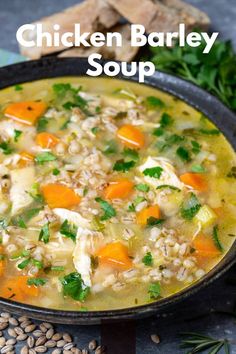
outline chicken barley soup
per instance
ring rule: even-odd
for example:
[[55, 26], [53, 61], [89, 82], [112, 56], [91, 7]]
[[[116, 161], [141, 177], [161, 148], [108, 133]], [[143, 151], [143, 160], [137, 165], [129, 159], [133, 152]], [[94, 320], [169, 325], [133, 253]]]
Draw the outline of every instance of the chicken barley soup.
[[124, 308], [145, 304], [171, 295], [199, 280], [223, 257], [233, 243], [236, 230], [236, 167], [235, 153], [220, 131], [199, 112], [176, 98], [146, 86], [123, 81], [100, 78], [95, 79], [74, 77], [42, 80], [5, 89], [0, 92], [0, 290], [0, 296], [7, 299], [48, 308], [84, 311]]

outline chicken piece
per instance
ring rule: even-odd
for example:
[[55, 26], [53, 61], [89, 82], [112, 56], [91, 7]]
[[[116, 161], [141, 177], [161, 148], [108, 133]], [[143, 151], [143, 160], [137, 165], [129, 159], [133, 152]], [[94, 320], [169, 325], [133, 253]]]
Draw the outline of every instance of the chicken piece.
[[85, 228], [89, 228], [90, 222], [89, 220], [84, 218], [77, 212], [71, 211], [67, 209], [61, 208], [54, 208], [53, 211], [54, 214], [59, 217], [60, 221], [63, 222], [66, 220], [70, 223], [74, 224], [75, 226]]
[[[53, 24], [57, 24], [61, 27], [58, 32], [60, 36], [67, 32], [74, 32], [74, 23], [80, 23], [81, 33], [88, 32], [92, 33], [98, 30], [102, 30], [113, 26], [119, 21], [120, 17], [118, 13], [104, 0], [87, 0], [80, 4], [72, 6], [61, 12], [41, 19], [33, 24], [42, 24], [42, 28], [43, 32], [47, 32], [53, 35], [54, 31]], [[47, 47], [44, 41], [42, 48], [36, 46], [29, 48], [20, 45], [20, 50], [21, 54], [32, 59], [37, 59], [44, 55], [47, 55], [51, 53], [60, 51], [67, 48], [61, 44], [56, 47], [50, 46]], [[31, 31], [29, 30], [24, 32], [24, 40], [36, 40], [36, 31]]]
[[35, 171], [34, 167], [27, 167], [25, 168], [12, 170], [10, 173], [11, 183], [10, 195], [10, 199], [12, 203], [12, 208], [11, 213], [13, 216], [17, 214], [24, 208], [28, 206], [32, 203], [32, 198], [29, 193], [30, 190], [35, 180]]
[[113, 6], [118, 12], [132, 23], [141, 24], [145, 27], [148, 33], [155, 31], [162, 32], [173, 32], [177, 30], [180, 23], [185, 23], [187, 32], [190, 32], [193, 28], [198, 28], [206, 30], [209, 28], [210, 22], [209, 17], [203, 12], [191, 5], [187, 4], [180, 0], [155, 0], [157, 1], [149, 0], [107, 0], [109, 4]]
[[184, 185], [179, 179], [174, 168], [169, 159], [161, 157], [154, 158], [152, 157], [148, 157], [145, 163], [139, 167], [139, 170], [142, 174], [145, 169], [156, 167], [160, 166], [163, 170], [161, 174], [160, 178], [156, 178], [148, 176], [143, 175], [143, 180], [150, 185], [155, 188], [161, 185], [168, 185], [176, 187], [180, 189], [183, 189]]

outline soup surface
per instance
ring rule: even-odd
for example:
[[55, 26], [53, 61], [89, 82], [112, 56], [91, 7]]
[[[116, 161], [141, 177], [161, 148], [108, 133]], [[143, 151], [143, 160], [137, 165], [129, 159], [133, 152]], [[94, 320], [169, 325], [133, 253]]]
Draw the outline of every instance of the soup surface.
[[0, 296], [17, 301], [49, 308], [84, 311], [114, 309], [142, 305], [171, 295], [190, 285], [206, 274], [224, 255], [233, 243], [236, 230], [236, 170], [235, 153], [224, 137], [212, 123], [199, 112], [178, 99], [157, 90], [145, 86], [118, 80], [99, 78], [94, 79], [74, 77], [42, 80], [5, 89], [0, 91]]

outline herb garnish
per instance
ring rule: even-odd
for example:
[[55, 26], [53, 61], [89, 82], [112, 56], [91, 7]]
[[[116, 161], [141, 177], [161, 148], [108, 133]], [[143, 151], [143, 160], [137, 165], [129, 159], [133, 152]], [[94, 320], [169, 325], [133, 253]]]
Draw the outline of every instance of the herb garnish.
[[19, 263], [17, 267], [22, 270], [28, 266], [31, 261], [31, 258], [28, 258], [26, 259], [20, 263]]
[[52, 173], [55, 177], [56, 176], [60, 174], [60, 170], [56, 168], [55, 167], [52, 171]]
[[150, 109], [154, 109], [158, 108], [161, 109], [165, 107], [165, 106], [164, 102], [160, 99], [154, 96], [148, 96], [145, 101], [146, 106]]
[[161, 117], [160, 122], [161, 127], [164, 128], [172, 124], [173, 123], [173, 119], [168, 113], [164, 112]]
[[159, 282], [155, 282], [157, 283], [152, 283], [149, 285], [148, 292], [151, 299], [156, 299], [160, 297], [161, 291], [161, 287]]
[[99, 203], [102, 210], [104, 211], [104, 215], [102, 217], [101, 215], [101, 220], [104, 221], [109, 219], [115, 216], [116, 216], [116, 212], [112, 205], [111, 205], [107, 202], [99, 197], [98, 197], [94, 199], [96, 200], [95, 201]]
[[22, 91], [23, 89], [23, 88], [20, 84], [16, 84], [18, 85], [15, 85], [14, 89], [16, 90], [14, 91]]
[[195, 164], [197, 165], [192, 165], [191, 170], [192, 172], [199, 173], [205, 173], [206, 171], [205, 167], [201, 165]]
[[103, 151], [104, 154], [107, 155], [116, 153], [118, 150], [117, 144], [116, 144], [115, 140], [111, 140], [107, 142], [104, 150]]
[[122, 153], [125, 157], [135, 160], [135, 161], [139, 159], [139, 155], [137, 151], [133, 149], [128, 148], [124, 148], [123, 153]]
[[10, 155], [13, 151], [14, 153], [14, 149], [10, 146], [9, 142], [4, 142], [0, 143], [0, 149], [2, 150], [3, 154], [8, 155]]
[[219, 231], [218, 225], [215, 225], [213, 228], [213, 240], [215, 244], [215, 245], [220, 252], [223, 252], [224, 250], [222, 245], [219, 239], [218, 229]]
[[41, 132], [45, 131], [49, 122], [48, 118], [44, 117], [40, 117], [37, 122], [37, 128], [36, 126], [37, 132]]
[[46, 284], [47, 280], [48, 279], [40, 278], [29, 278], [27, 281], [27, 285], [32, 286], [32, 285], [38, 287], [38, 286], [42, 286]]
[[130, 161], [126, 161], [123, 159], [119, 159], [121, 160], [117, 160], [114, 165], [113, 168], [114, 171], [119, 171], [126, 172], [128, 171], [135, 166], [135, 161], [131, 160]]
[[211, 337], [203, 335], [198, 333], [192, 332], [184, 332], [186, 333], [182, 333], [183, 338], [181, 346], [181, 348], [191, 348], [188, 352], [189, 354], [192, 353], [196, 353], [204, 351], [208, 349], [209, 350], [208, 354], [217, 354], [223, 347], [224, 349], [225, 354], [229, 354], [230, 353], [229, 344], [227, 340], [225, 339], [221, 339], [217, 340]]
[[147, 227], [151, 227], [155, 226], [160, 225], [166, 220], [162, 219], [159, 219], [152, 216], [148, 218], [147, 221]]
[[220, 135], [220, 131], [217, 129], [199, 129], [199, 132], [206, 135]]
[[19, 139], [23, 132], [20, 130], [14, 129], [14, 142], [18, 142]]
[[189, 152], [185, 147], [181, 146], [178, 149], [177, 147], [176, 153], [178, 157], [185, 162], [189, 162], [191, 159], [190, 153]]
[[63, 288], [63, 292], [64, 296], [68, 296], [72, 298], [77, 301], [84, 301], [88, 295], [89, 294], [90, 288], [84, 284], [84, 283], [81, 276], [78, 272], [74, 272], [67, 275], [62, 278], [60, 278], [60, 282], [61, 282]]
[[184, 201], [184, 202], [181, 207], [180, 212], [182, 217], [187, 220], [191, 220], [197, 213], [201, 207], [201, 205], [196, 196], [194, 193], [191, 193], [188, 199]]
[[60, 233], [68, 238], [71, 238], [75, 243], [77, 232], [77, 227], [74, 225], [69, 223], [68, 220], [65, 220], [62, 224], [59, 231], [60, 231]]
[[142, 257], [142, 262], [147, 266], [152, 266], [153, 264], [153, 257], [151, 253], [152, 252], [147, 252], [143, 258]]
[[145, 176], [149, 176], [155, 178], [160, 179], [161, 175], [163, 171], [163, 168], [159, 166], [155, 167], [149, 168], [146, 168], [143, 172], [143, 173]]
[[57, 157], [51, 153], [49, 152], [44, 152], [40, 154], [39, 154], [35, 157], [35, 161], [39, 164], [41, 165], [47, 162], [53, 161], [57, 159]]
[[47, 222], [41, 229], [39, 236], [39, 241], [41, 241], [45, 243], [46, 245], [49, 241], [50, 237], [49, 222]]
[[138, 190], [143, 192], [147, 192], [151, 189], [150, 188], [147, 184], [143, 184], [142, 183], [138, 184], [134, 187]]
[[162, 185], [158, 185], [160, 186], [156, 187], [157, 191], [159, 189], [169, 189], [180, 192], [181, 190], [180, 189], [176, 187], [171, 185], [164, 184]]

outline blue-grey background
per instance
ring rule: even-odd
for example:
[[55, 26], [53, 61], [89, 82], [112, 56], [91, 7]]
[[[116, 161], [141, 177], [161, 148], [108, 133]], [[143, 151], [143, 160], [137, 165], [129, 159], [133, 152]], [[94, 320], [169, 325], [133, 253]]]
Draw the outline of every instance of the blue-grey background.
[[[178, 305], [173, 309], [161, 315], [146, 319], [137, 321], [136, 326], [136, 350], [137, 354], [182, 354], [186, 352], [179, 348], [180, 340], [179, 333], [185, 331], [194, 331], [208, 334], [217, 338], [228, 338], [231, 344], [231, 354], [236, 354], [236, 328], [235, 317], [214, 312], [211, 310], [228, 311], [233, 311], [236, 303], [236, 284], [231, 286], [227, 280], [231, 278], [236, 279], [236, 266], [229, 271], [220, 279], [206, 289], [182, 303]], [[15, 37], [15, 33], [18, 27], [25, 23], [29, 23], [42, 17], [63, 9], [80, 1], [76, 0], [12, 0], [10, 1], [0, 0], [0, 48], [15, 52], [19, 52]], [[212, 30], [220, 32], [221, 38], [232, 40], [236, 49], [236, 0], [189, 0], [187, 1], [207, 12], [212, 20]], [[99, 340], [101, 330], [100, 326], [58, 326], [58, 330], [63, 331], [67, 331], [73, 334], [79, 347], [84, 347], [91, 339], [95, 338]], [[122, 342], [118, 351], [108, 346], [108, 353], [113, 354], [134, 354], [127, 351]], [[159, 334], [161, 341], [159, 345], [155, 344], [151, 341], [150, 335], [154, 333]], [[125, 329], [122, 334], [126, 338]], [[116, 335], [112, 338], [116, 342]]]

